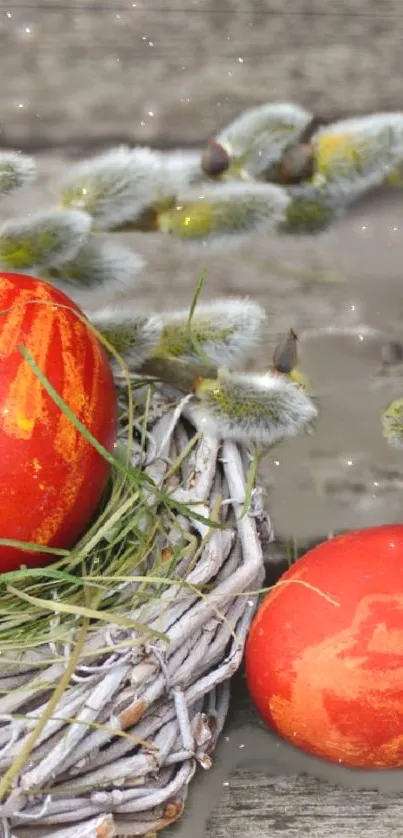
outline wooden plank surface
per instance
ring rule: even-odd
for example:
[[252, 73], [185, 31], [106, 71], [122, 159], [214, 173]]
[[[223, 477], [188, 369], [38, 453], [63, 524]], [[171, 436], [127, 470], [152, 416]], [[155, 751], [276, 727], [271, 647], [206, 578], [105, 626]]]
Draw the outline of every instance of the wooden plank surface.
[[354, 838], [360, 834], [366, 838], [376, 838], [403, 835], [403, 807], [401, 795], [380, 795], [374, 791], [361, 791], [338, 788], [313, 778], [303, 777], [272, 776], [259, 772], [239, 769], [231, 775], [229, 786], [225, 788], [218, 808], [209, 820], [206, 835], [210, 838], [240, 838], [245, 835], [254, 838], [265, 838], [279, 836], [286, 838], [298, 838], [303, 835], [308, 835], [312, 838]]
[[243, 109], [270, 99], [293, 99], [323, 115], [400, 108], [403, 65], [401, 0], [340, 0], [330, 5], [321, 0], [294, 0], [288, 5], [275, 0], [151, 0], [134, 3], [124, 0], [9, 0], [0, 19], [2, 46], [2, 73], [6, 83], [0, 88], [1, 142], [33, 147], [64, 147], [67, 141], [94, 144], [104, 137], [126, 139], [143, 143], [198, 144]]

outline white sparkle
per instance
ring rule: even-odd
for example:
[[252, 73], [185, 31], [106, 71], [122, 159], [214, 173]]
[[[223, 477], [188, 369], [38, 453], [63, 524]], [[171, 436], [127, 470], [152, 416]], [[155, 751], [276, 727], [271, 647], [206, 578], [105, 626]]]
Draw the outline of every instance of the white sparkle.
[[350, 305], [351, 311], [355, 311], [356, 310], [356, 306], [355, 305], [351, 305], [351, 307]]
[[151, 118], [152, 117], [154, 116], [154, 112], [153, 111], [149, 111], [148, 114]]
[[347, 459], [347, 464], [348, 466], [352, 466], [353, 464], [353, 462], [350, 458], [348, 461]]
[[149, 46], [152, 47], [154, 46], [154, 42], [152, 42], [151, 39], [148, 43]]
[[244, 63], [244, 59], [242, 57], [238, 57], [238, 61], [240, 64]]
[[373, 483], [374, 487], [379, 487], [379, 483], [378, 481], [374, 481]]
[[30, 27], [25, 27], [25, 32], [28, 34], [30, 34], [32, 31]]
[[278, 460], [274, 460], [273, 463], [274, 461], [274, 465], [278, 466], [280, 465], [280, 461]]
[[358, 336], [360, 341], [363, 341], [364, 340], [364, 336], [361, 334]]
[[19, 103], [18, 106], [19, 109], [21, 109], [25, 106], [24, 105], [23, 103]]

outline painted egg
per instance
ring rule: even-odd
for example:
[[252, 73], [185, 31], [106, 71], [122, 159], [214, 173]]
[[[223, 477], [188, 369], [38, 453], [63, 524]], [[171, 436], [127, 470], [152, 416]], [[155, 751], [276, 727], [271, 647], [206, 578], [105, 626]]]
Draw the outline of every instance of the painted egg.
[[[90, 523], [98, 508], [110, 474], [110, 465], [77, 428], [48, 393], [27, 359], [20, 352], [24, 346], [39, 369], [72, 412], [96, 439], [109, 451], [113, 449], [117, 431], [117, 402], [111, 369], [105, 352], [88, 325], [80, 319], [80, 309], [61, 292], [41, 280], [29, 276], [0, 273], [0, 538], [33, 543], [44, 546], [70, 548]], [[52, 555], [0, 545], [0, 573], [22, 565], [37, 566], [52, 561]]]
[[351, 767], [372, 768], [395, 768], [403, 766], [403, 525], [387, 525], [343, 534], [323, 543], [308, 552], [287, 571], [263, 601], [252, 624], [246, 648], [246, 674], [251, 696], [261, 716], [271, 728], [294, 745], [316, 756]]

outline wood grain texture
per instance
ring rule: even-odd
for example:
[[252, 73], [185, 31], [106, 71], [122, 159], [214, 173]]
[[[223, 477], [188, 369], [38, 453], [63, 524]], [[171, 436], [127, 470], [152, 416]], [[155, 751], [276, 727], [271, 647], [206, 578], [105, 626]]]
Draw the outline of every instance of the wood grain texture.
[[401, 42], [403, 22], [401, 0], [340, 0], [332, 5], [319, 0], [295, 0], [287, 5], [278, 0], [148, 0], [132, 4], [123, 0], [88, 0], [84, 3], [59, 0], [30, 0], [29, 4], [10, 0], [0, 22], [3, 85], [0, 92], [1, 142], [25, 146], [62, 147], [68, 142], [92, 143], [107, 138], [127, 138], [131, 141], [197, 145], [245, 108], [269, 100], [294, 99], [322, 116], [401, 107], [401, 80], [403, 69]]
[[308, 777], [271, 776], [241, 769], [231, 775], [228, 787], [223, 788], [222, 802], [209, 820], [206, 835], [210, 838], [265, 838], [279, 836], [283, 838], [299, 838], [303, 835], [308, 835], [312, 838], [355, 838], [360, 834], [366, 838], [376, 838], [403, 835], [402, 817], [403, 813], [403, 801], [400, 795], [381, 795], [374, 791], [361, 791], [338, 788]]

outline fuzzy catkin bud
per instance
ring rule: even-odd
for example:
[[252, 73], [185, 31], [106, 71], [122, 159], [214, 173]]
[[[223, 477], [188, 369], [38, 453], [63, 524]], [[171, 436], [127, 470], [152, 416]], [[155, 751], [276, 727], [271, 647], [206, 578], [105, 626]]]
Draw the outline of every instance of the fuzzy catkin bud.
[[215, 141], [222, 146], [231, 159], [231, 164], [237, 167], [241, 163], [250, 175], [256, 177], [261, 175], [271, 166], [278, 162], [286, 147], [297, 139], [312, 119], [312, 115], [302, 108], [292, 103], [270, 103], [247, 110], [226, 127], [215, 137]]
[[[326, 229], [343, 214], [347, 205], [338, 199], [336, 200], [320, 190], [310, 185], [305, 184], [288, 190], [290, 197], [290, 201], [286, 209], [286, 217], [284, 223], [279, 225], [279, 232], [291, 234], [303, 234], [316, 233]], [[298, 190], [298, 194], [293, 194], [293, 189]]]
[[199, 152], [189, 151], [176, 151], [161, 154], [161, 171], [160, 182], [158, 190], [158, 202], [171, 198], [175, 199], [179, 195], [183, 193], [183, 191], [200, 182], [204, 179], [204, 174], [201, 167], [200, 156]]
[[2, 269], [21, 271], [39, 266], [48, 266], [57, 267], [75, 257], [77, 253], [89, 236], [91, 225], [91, 217], [83, 212], [64, 210], [54, 210], [40, 213], [18, 219], [13, 219], [4, 223], [0, 229], [0, 265]]
[[232, 366], [245, 361], [256, 351], [262, 336], [262, 330], [266, 322], [266, 313], [260, 305], [248, 299], [217, 300], [211, 303], [197, 305], [190, 322], [188, 310], [167, 313], [162, 315], [162, 339], [154, 354], [158, 357], [177, 357], [190, 363], [204, 360], [217, 366]]
[[403, 398], [400, 398], [393, 401], [384, 409], [381, 415], [382, 430], [382, 434], [385, 438], [390, 446], [394, 448], [403, 448]]
[[299, 386], [283, 376], [268, 373], [263, 374], [231, 373], [221, 370], [216, 380], [201, 380], [196, 392], [201, 403], [200, 426], [208, 432], [217, 433], [223, 438], [232, 439], [244, 444], [253, 443], [272, 445], [284, 438], [295, 436], [309, 426], [317, 415], [317, 409], [308, 395]]
[[146, 148], [132, 148], [120, 147], [87, 161], [83, 161], [72, 167], [61, 186], [61, 203], [63, 207], [72, 207], [85, 210], [93, 217], [99, 229], [109, 230], [128, 222], [133, 222], [157, 199], [161, 175], [161, 154]]
[[179, 199], [176, 207], [161, 215], [159, 223], [160, 230], [185, 240], [194, 240], [225, 239], [231, 236], [237, 237], [252, 231], [267, 231], [275, 229], [285, 222], [290, 199], [286, 192], [279, 187], [269, 184], [224, 183], [219, 185], [207, 186]]
[[11, 192], [31, 183], [35, 180], [36, 174], [36, 167], [35, 162], [32, 158], [12, 151], [0, 153], [0, 197], [3, 197]]
[[152, 354], [160, 340], [162, 328], [160, 318], [156, 315], [149, 315], [141, 313], [133, 304], [125, 304], [125, 306], [111, 305], [93, 312], [89, 316], [92, 323], [128, 364], [130, 369], [134, 370], [141, 366]]
[[403, 164], [403, 113], [383, 113], [342, 120], [319, 129], [312, 139], [312, 144], [315, 162], [315, 172], [311, 183], [335, 199], [349, 202], [374, 187], [383, 183]]
[[136, 283], [137, 276], [145, 264], [144, 260], [136, 253], [116, 243], [100, 240], [98, 236], [91, 235], [89, 239], [73, 258], [58, 269], [52, 270], [48, 273], [56, 283], [72, 290], [76, 287], [92, 289], [100, 291], [106, 286], [120, 290], [130, 287]]

